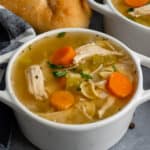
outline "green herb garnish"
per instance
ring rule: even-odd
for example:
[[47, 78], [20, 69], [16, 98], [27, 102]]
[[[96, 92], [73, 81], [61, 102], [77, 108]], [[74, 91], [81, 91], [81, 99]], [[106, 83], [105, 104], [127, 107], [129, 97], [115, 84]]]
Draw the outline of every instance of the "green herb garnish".
[[80, 74], [82, 78], [84, 78], [86, 80], [92, 79], [92, 76], [89, 74], [81, 72]]
[[61, 32], [59, 33], [58, 33], [57, 37], [60, 38], [64, 37], [66, 34], [66, 32]]
[[112, 67], [115, 73], [117, 70], [117, 69], [115, 65], [113, 63]]
[[135, 11], [134, 10], [134, 8], [130, 8], [126, 11], [129, 12]]
[[55, 71], [53, 72], [52, 72], [54, 77], [58, 78], [66, 76], [67, 72], [65, 71]]
[[49, 62], [47, 62], [47, 63], [49, 67], [49, 68], [54, 69], [61, 69], [65, 67], [61, 65], [56, 65]]

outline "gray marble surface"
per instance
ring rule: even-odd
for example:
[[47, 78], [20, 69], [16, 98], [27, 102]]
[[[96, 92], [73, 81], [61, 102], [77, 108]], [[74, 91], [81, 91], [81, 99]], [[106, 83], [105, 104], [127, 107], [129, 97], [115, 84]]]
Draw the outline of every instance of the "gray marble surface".
[[[133, 121], [135, 124], [135, 128], [132, 130], [129, 129], [126, 135], [122, 138], [120, 142], [114, 146], [111, 150], [150, 150], [150, 102], [147, 102], [139, 107], [137, 110], [133, 119]], [[11, 142], [10, 150], [37, 150], [37, 148], [36, 148], [28, 142], [28, 141], [21, 133], [18, 126], [15, 125], [13, 129], [12, 141]], [[98, 18], [102, 18], [101, 17], [99, 14], [95, 13], [94, 14], [92, 21], [91, 28], [93, 28], [99, 30], [103, 30], [102, 26], [102, 22], [97, 20]], [[146, 89], [150, 88], [150, 70], [146, 68], [143, 67], [144, 79], [144, 88]]]
[[[133, 119], [133, 121], [135, 124], [135, 128], [132, 130], [128, 130], [127, 134], [122, 138], [120, 142], [110, 149], [113, 150], [150, 150], [150, 106], [150, 102], [147, 102], [139, 107], [137, 110]], [[23, 135], [21, 132], [17, 123], [14, 116], [10, 110], [9, 110], [11, 114], [7, 115], [11, 118], [9, 122], [10, 126], [10, 133], [8, 139], [9, 139], [6, 147], [5, 148], [1, 148], [0, 146], [0, 150], [38, 150], [38, 148], [34, 147]], [[92, 22], [90, 28], [103, 31], [102, 18], [99, 14], [95, 13], [94, 14], [92, 20]], [[146, 89], [150, 88], [150, 70], [143, 67], [144, 79], [144, 88]], [[1, 119], [0, 122], [2, 121]]]

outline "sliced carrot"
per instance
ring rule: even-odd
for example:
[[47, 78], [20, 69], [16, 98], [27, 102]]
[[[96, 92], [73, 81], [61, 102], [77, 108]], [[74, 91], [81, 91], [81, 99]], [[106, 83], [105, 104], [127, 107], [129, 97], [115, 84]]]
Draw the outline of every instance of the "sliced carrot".
[[52, 63], [58, 65], [64, 65], [65, 66], [71, 64], [75, 55], [76, 54], [74, 49], [71, 47], [63, 47], [65, 48], [61, 48], [55, 51], [52, 57]]
[[128, 6], [133, 7], [139, 7], [144, 5], [148, 3], [150, 1], [148, 0], [125, 0], [125, 2]]
[[50, 101], [51, 105], [55, 108], [59, 110], [64, 110], [70, 108], [74, 103], [74, 96], [68, 91], [60, 90], [62, 91], [55, 91], [52, 95]]
[[115, 72], [111, 74], [108, 80], [107, 85], [107, 89], [113, 94], [118, 97], [123, 98], [124, 98], [130, 95], [132, 92], [133, 87], [131, 82], [127, 76], [119, 72]]
[[57, 80], [61, 88], [65, 88], [66, 84], [66, 78], [64, 77], [59, 77], [61, 78], [57, 78]]

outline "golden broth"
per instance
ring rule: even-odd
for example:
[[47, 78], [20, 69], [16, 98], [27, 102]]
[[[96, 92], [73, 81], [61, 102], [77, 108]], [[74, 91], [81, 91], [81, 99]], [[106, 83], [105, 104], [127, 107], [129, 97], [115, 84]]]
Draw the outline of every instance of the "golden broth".
[[128, 14], [128, 11], [129, 13], [132, 9], [132, 8], [125, 4], [124, 1], [125, 0], [112, 0], [113, 5], [117, 8], [116, 9], [129, 19], [141, 24], [142, 24], [149, 27], [150, 25], [150, 16], [143, 16], [136, 18]]
[[[74, 91], [70, 90], [75, 98], [75, 104], [70, 108], [66, 110], [59, 111], [52, 107], [49, 101], [52, 93], [57, 90], [64, 89], [60, 86], [58, 81], [52, 74], [52, 70], [48, 67], [46, 62], [48, 61], [52, 53], [59, 48], [63, 47], [68, 45], [76, 48], [80, 46], [93, 41], [99, 43], [105, 48], [110, 48], [109, 44], [110, 42], [106, 39], [97, 36], [81, 33], [83, 34], [77, 33], [66, 33], [65, 37], [56, 37], [58, 36], [51, 37], [47, 37], [31, 45], [23, 51], [20, 55], [16, 60], [13, 67], [12, 78], [12, 85], [16, 95], [20, 101], [22, 103], [31, 111], [40, 116], [50, 120], [63, 123], [74, 124], [78, 124], [94, 122], [111, 116], [121, 110], [128, 103], [132, 96], [134, 92], [126, 98], [122, 99], [116, 98], [114, 105], [108, 109], [102, 118], [99, 118], [97, 114], [97, 110], [103, 106], [106, 101], [98, 99], [89, 100], [84, 97], [78, 90]], [[25, 70], [30, 66], [35, 64], [42, 64], [45, 81], [45, 86], [49, 93], [49, 98], [42, 101], [35, 99], [35, 97], [29, 93], [27, 83], [25, 76]], [[131, 76], [133, 76], [133, 83], [136, 88], [136, 79], [137, 79], [135, 67], [130, 57], [119, 47], [112, 44], [112, 45], [118, 52], [122, 52], [124, 56], [120, 59], [118, 59], [118, 62], [123, 59], [124, 59], [127, 64], [131, 65], [130, 69], [131, 71]], [[90, 106], [89, 113], [92, 117], [91, 119], [85, 116], [81, 111], [76, 108], [76, 105], [84, 103], [88, 108], [88, 104]], [[80, 101], [80, 97], [86, 101], [84, 102]]]

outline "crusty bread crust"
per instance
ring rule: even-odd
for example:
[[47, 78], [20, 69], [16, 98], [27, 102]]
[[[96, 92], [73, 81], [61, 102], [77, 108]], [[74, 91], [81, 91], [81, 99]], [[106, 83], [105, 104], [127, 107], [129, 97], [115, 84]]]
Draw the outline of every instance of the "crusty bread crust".
[[91, 14], [91, 11], [88, 5], [86, 0], [0, 0], [0, 4], [7, 8], [13, 12], [17, 15], [21, 17], [28, 22], [35, 28], [37, 32], [44, 32], [53, 29], [65, 27], [88, 27]]

